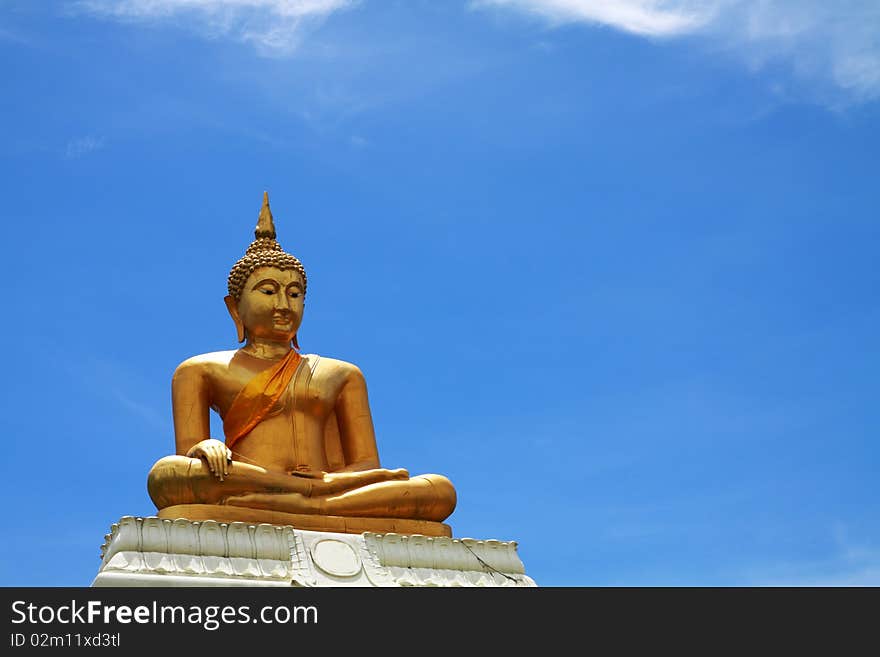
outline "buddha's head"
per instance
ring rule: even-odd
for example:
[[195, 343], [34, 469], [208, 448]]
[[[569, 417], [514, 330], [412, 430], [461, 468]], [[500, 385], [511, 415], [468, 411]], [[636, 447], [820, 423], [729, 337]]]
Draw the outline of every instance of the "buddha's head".
[[248, 338], [259, 338], [271, 340], [292, 342], [297, 348], [296, 334], [302, 320], [304, 299], [307, 283], [306, 273], [300, 261], [294, 256], [283, 251], [276, 239], [273, 218], [269, 207], [268, 194], [265, 193], [255, 232], [255, 238], [243, 257], [232, 267], [228, 279], [228, 294], [225, 298], [227, 308], [236, 326], [239, 343]]

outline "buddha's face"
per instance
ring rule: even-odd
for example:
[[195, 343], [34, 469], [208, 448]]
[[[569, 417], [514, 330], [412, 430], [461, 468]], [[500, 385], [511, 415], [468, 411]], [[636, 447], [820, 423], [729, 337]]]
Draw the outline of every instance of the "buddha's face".
[[281, 270], [274, 267], [260, 267], [252, 272], [245, 284], [237, 304], [238, 315], [248, 337], [283, 342], [290, 342], [296, 334], [302, 320], [304, 300], [303, 295], [303, 282], [299, 273], [293, 270]]

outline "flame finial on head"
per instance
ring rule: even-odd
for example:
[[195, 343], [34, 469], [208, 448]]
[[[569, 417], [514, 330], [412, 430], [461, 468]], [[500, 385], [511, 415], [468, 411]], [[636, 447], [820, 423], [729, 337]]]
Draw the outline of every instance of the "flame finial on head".
[[255, 239], [264, 238], [275, 239], [276, 237], [274, 222], [269, 203], [268, 191], [264, 191], [263, 202], [258, 219], [257, 225], [255, 231]]

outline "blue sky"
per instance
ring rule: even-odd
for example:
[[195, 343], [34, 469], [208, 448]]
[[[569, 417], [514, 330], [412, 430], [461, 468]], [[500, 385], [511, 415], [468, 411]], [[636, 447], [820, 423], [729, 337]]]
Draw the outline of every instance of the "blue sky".
[[2, 396], [7, 441], [0, 490], [9, 505], [0, 555], [2, 585], [87, 585], [96, 574], [101, 537], [120, 516], [154, 514], [144, 483], [151, 463], [173, 450], [169, 380], [176, 364], [193, 354], [235, 347], [235, 333], [222, 302], [227, 272], [251, 240], [263, 190], [269, 190], [281, 244], [304, 262], [310, 280], [300, 344], [304, 350], [356, 362], [366, 374], [383, 465], [450, 476], [460, 495], [451, 523], [455, 536], [516, 540], [528, 573], [543, 585], [880, 584], [880, 530], [877, 271], [880, 140], [880, 10], [874, 2], [623, 0], [496, 0], [442, 3], [323, 0], [138, 0], [41, 3], [0, 2], [0, 187], [8, 290], [2, 329], [8, 366]]

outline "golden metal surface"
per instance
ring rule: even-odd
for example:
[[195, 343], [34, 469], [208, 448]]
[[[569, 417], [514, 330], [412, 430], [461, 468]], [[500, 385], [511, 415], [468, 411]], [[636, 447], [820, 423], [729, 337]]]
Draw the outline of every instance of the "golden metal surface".
[[179, 518], [184, 518], [192, 521], [213, 520], [220, 522], [234, 522], [265, 523], [277, 525], [288, 525], [305, 530], [360, 534], [364, 532], [410, 534], [452, 537], [450, 525], [438, 522], [392, 518], [368, 518], [285, 513], [276, 511], [251, 509], [218, 505], [206, 505], [194, 504], [166, 507], [157, 513], [160, 518], [173, 520]]
[[[456, 493], [451, 481], [440, 475], [409, 476], [407, 470], [381, 468], [363, 373], [353, 364], [312, 354], [290, 354], [302, 319], [307, 276], [299, 260], [279, 247], [266, 194], [254, 239], [245, 256], [235, 264], [229, 278], [229, 295], [224, 299], [243, 347], [237, 350], [208, 353], [181, 362], [171, 379], [176, 454], [157, 461], [148, 475], [148, 490], [162, 517], [175, 512], [195, 520], [181, 512], [214, 514], [209, 519], [266, 522], [265, 517], [313, 518], [312, 528], [372, 527], [358, 531], [402, 531], [371, 528], [399, 526], [401, 521], [414, 521], [425, 535], [449, 535], [436, 528], [455, 509]], [[223, 418], [228, 444], [210, 437], [209, 410], [214, 409]], [[332, 518], [346, 518], [342, 525]]]

